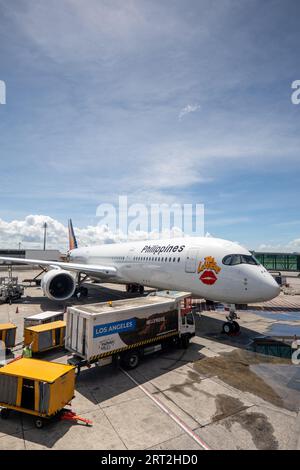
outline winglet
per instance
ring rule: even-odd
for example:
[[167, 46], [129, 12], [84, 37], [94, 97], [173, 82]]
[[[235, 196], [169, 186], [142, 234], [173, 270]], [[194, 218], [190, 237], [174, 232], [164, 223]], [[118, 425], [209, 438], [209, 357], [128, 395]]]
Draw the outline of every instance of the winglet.
[[69, 238], [69, 249], [70, 251], [74, 249], [78, 248], [78, 245], [74, 231], [72, 221], [70, 218], [68, 222]]

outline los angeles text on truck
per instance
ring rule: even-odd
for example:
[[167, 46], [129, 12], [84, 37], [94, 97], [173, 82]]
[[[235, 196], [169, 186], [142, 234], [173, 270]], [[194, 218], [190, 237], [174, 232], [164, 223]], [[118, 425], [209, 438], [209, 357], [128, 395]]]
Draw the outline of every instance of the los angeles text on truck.
[[72, 307], [68, 308], [66, 314], [67, 327], [65, 344], [67, 349], [73, 353], [73, 357], [69, 359], [69, 363], [77, 366], [79, 372], [82, 366], [94, 363], [100, 366], [109, 364], [118, 359], [124, 367], [131, 369], [137, 366], [142, 356], [160, 350], [166, 345], [174, 343], [183, 348], [188, 347], [189, 341], [195, 334], [195, 323], [190, 300], [190, 292], [163, 291], [154, 293], [144, 297]]

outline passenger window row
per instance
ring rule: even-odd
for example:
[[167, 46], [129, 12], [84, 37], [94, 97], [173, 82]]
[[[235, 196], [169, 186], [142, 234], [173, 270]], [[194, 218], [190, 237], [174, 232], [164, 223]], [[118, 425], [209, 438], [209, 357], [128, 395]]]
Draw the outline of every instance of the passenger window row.
[[180, 257], [176, 258], [177, 257], [133, 257], [133, 261], [142, 261], [165, 262], [180, 262]]

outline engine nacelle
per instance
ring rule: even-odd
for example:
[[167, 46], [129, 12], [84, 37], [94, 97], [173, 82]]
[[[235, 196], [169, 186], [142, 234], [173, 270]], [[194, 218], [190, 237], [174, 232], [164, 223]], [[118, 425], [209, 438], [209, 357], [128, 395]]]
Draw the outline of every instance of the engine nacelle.
[[76, 282], [74, 278], [69, 271], [64, 270], [60, 269], [54, 269], [47, 272], [42, 278], [41, 282], [41, 286], [45, 295], [52, 300], [57, 300], [61, 301], [69, 299], [74, 294], [76, 287]]

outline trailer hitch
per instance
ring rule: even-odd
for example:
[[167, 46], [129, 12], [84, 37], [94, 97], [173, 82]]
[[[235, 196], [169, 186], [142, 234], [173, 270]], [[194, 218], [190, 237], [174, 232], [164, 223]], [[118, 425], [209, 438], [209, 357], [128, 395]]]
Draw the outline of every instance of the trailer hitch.
[[86, 426], [92, 426], [92, 424], [93, 424], [91, 420], [78, 416], [76, 413], [71, 410], [63, 410], [63, 411], [60, 417], [60, 420], [73, 421], [79, 422], [78, 421], [85, 423]]

